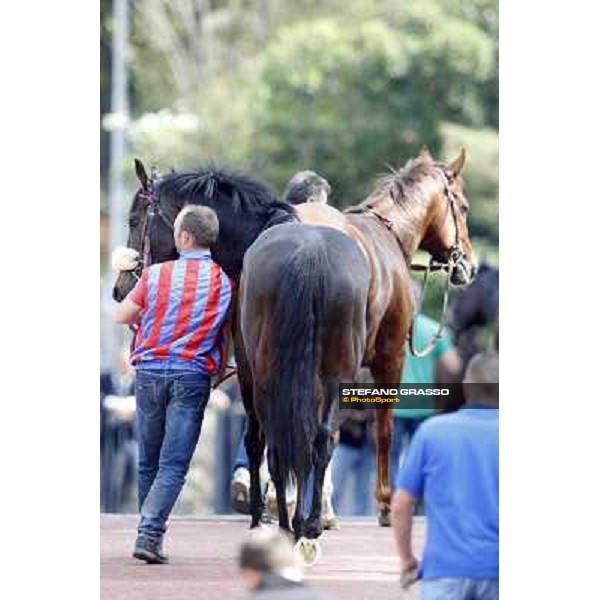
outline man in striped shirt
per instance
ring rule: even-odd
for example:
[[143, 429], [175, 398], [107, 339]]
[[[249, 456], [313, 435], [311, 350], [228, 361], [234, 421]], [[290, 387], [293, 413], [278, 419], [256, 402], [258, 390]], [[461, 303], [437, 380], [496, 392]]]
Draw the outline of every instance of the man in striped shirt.
[[209, 246], [216, 241], [218, 234], [218, 220], [213, 210], [200, 206], [187, 206], [179, 213], [174, 224], [175, 242], [180, 255], [178, 260], [155, 264], [145, 269], [138, 283], [117, 309], [116, 318], [118, 323], [139, 325], [131, 360], [136, 369], [136, 412], [139, 447], [138, 486], [138, 503], [141, 516], [133, 556], [149, 563], [163, 563], [168, 560], [161, 550], [167, 520], [183, 486], [191, 458], [198, 441], [204, 414], [210, 391], [210, 377], [218, 372], [224, 360], [226, 338], [225, 331], [232, 294], [232, 283], [220, 267], [212, 260]]

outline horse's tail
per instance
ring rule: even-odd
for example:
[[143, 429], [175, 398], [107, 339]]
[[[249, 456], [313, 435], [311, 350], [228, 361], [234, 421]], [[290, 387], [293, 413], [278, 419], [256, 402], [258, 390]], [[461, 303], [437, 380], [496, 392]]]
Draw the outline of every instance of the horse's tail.
[[320, 354], [319, 333], [321, 316], [325, 300], [325, 276], [326, 260], [325, 247], [320, 240], [313, 239], [310, 244], [305, 244], [294, 250], [290, 260], [286, 261], [282, 279], [278, 285], [278, 296], [273, 316], [274, 347], [273, 354], [275, 371], [272, 375], [267, 430], [267, 447], [274, 451], [276, 473], [285, 482], [293, 471], [298, 475], [307, 471], [311, 463], [312, 448], [318, 429], [317, 410], [315, 396]]

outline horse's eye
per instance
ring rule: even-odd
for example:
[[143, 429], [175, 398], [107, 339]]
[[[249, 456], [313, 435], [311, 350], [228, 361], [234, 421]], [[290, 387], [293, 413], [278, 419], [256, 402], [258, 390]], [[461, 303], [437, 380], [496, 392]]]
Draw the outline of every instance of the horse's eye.
[[139, 218], [135, 217], [131, 217], [129, 221], [129, 227], [132, 229], [136, 228], [139, 224]]
[[461, 207], [461, 211], [462, 215], [466, 217], [467, 216], [469, 211], [469, 207], [467, 205], [463, 204]]

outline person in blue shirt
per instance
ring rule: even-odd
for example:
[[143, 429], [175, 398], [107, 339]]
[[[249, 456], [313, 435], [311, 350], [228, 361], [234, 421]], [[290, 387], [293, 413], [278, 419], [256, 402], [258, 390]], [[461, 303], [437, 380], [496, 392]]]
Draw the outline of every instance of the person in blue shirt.
[[[499, 454], [498, 389], [499, 358], [495, 351], [477, 354], [469, 363], [464, 380], [465, 405], [457, 412], [432, 417], [420, 426], [410, 444], [406, 459], [397, 476], [397, 489], [392, 500], [392, 521], [401, 563], [403, 585], [407, 586], [416, 579], [421, 579], [421, 596], [423, 600], [496, 600], [499, 596]], [[424, 498], [427, 529], [424, 554], [420, 565], [413, 553], [411, 542], [411, 531], [414, 508], [420, 497]]]

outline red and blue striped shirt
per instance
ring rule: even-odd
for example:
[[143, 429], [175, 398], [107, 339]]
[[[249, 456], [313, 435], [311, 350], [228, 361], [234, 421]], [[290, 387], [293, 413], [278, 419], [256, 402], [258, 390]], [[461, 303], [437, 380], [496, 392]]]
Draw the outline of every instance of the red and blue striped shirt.
[[224, 327], [229, 311], [233, 289], [232, 281], [213, 260], [209, 250], [183, 251], [178, 260], [155, 264], [145, 269], [140, 279], [128, 296], [131, 301], [142, 308], [141, 323], [136, 336], [131, 362], [138, 368], [149, 369], [183, 369], [200, 371], [209, 375], [217, 373], [224, 359], [225, 343]]

